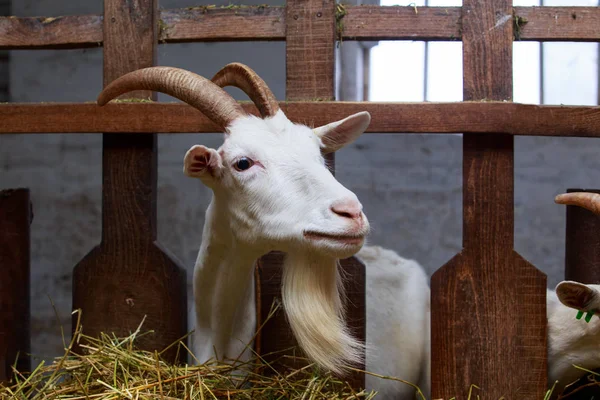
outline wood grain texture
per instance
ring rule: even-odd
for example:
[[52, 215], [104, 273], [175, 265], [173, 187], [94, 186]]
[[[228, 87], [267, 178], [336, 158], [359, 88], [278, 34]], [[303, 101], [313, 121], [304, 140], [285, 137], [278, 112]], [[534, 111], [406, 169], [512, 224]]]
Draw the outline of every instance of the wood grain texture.
[[346, 6], [347, 13], [342, 20], [343, 24], [342, 39], [347, 40], [427, 40], [433, 41], [440, 40], [460, 40], [461, 36], [460, 23], [461, 7], [423, 7], [403, 6], [365, 6]]
[[[367, 133], [480, 133], [495, 135], [499, 132], [512, 135], [581, 137], [600, 137], [600, 107], [529, 105], [501, 102], [417, 103], [335, 102], [280, 102], [280, 107], [292, 121], [317, 126], [341, 119], [360, 111], [368, 111], [373, 118]], [[178, 103], [114, 103], [101, 107], [91, 104], [54, 103], [34, 104], [0, 104], [0, 133], [81, 133], [124, 132], [149, 133], [153, 132], [168, 133], [205, 133], [218, 132], [219, 128], [193, 107]], [[252, 104], [242, 103], [246, 111], [258, 115], [256, 108]]]
[[[129, 133], [119, 134], [104, 134], [103, 141], [102, 243], [95, 248], [75, 267], [73, 282], [73, 307], [83, 309], [82, 323], [86, 334], [95, 336], [102, 332], [114, 332], [118, 335], [128, 335], [146, 318], [143, 329], [155, 331], [138, 342], [141, 347], [148, 350], [162, 350], [187, 333], [187, 289], [185, 272], [171, 256], [156, 243], [157, 150], [155, 134], [141, 136]], [[104, 0], [104, 82], [105, 86], [124, 73], [156, 64], [157, 0]], [[176, 361], [177, 347], [174, 347], [163, 355], [170, 361]], [[145, 98], [151, 96], [152, 92], [138, 92], [127, 95]], [[179, 356], [179, 362], [184, 360], [183, 351]]]
[[[422, 7], [402, 6], [347, 6], [347, 15], [343, 18], [344, 27], [342, 36], [344, 40], [419, 40], [438, 41], [461, 40], [463, 34], [461, 26], [461, 7]], [[596, 29], [600, 22], [600, 7], [543, 7], [514, 7], [512, 23], [517, 28], [513, 34], [513, 40], [534, 41], [600, 41], [600, 30]], [[519, 24], [515, 22], [514, 16], [519, 17]]]
[[286, 100], [291, 101], [297, 100], [312, 101], [317, 99], [326, 100], [334, 100], [335, 48], [335, 2], [328, 0], [319, 1], [315, 0], [294, 0], [286, 4]]
[[526, 20], [527, 22], [521, 25], [519, 35], [521, 40], [544, 41], [596, 41], [600, 40], [600, 7], [514, 7], [514, 15]]
[[[257, 262], [256, 268], [259, 279], [260, 287], [255, 294], [260, 295], [260, 300], [256, 303], [261, 306], [257, 311], [257, 326], [261, 326], [265, 321], [273, 306], [279, 305], [279, 309], [265, 325], [257, 338], [256, 349], [260, 349], [260, 354], [270, 363], [275, 364], [282, 354], [290, 354], [296, 356], [304, 356], [297, 347], [297, 343], [286, 319], [283, 308], [281, 297], [281, 283], [285, 253], [274, 251], [260, 258]], [[285, 365], [297, 367], [301, 365], [293, 360], [285, 360]], [[281, 365], [276, 365], [276, 369], [281, 369]]]
[[[200, 6], [178, 9], [161, 10], [159, 22], [159, 43], [226, 41], [285, 41], [286, 37], [285, 9], [281, 7], [249, 6], [214, 8]], [[372, 6], [346, 6], [346, 14], [343, 19], [342, 40], [414, 40], [445, 41], [461, 39], [461, 7], [453, 7]], [[101, 46], [103, 41], [102, 34], [102, 16], [96, 15], [79, 16], [37, 17], [30, 18], [0, 17], [0, 49], [69, 48], [81, 48]], [[596, 28], [600, 22], [600, 7], [514, 7], [514, 15], [527, 20], [521, 22], [515, 40], [544, 41], [600, 41], [600, 31]]]
[[30, 226], [33, 215], [31, 211], [30, 194], [28, 189], [10, 189], [0, 191], [0, 384], [12, 378], [12, 367], [17, 360], [17, 369], [22, 372], [31, 371], [30, 350]]
[[183, 9], [165, 10], [160, 13], [160, 25], [161, 29], [159, 42], [215, 41], [260, 41], [285, 40], [285, 7], [257, 6], [234, 6], [221, 8], [201, 6]]
[[[566, 209], [565, 279], [579, 282], [587, 284], [600, 284], [600, 234], [600, 217], [581, 207], [568, 205]], [[600, 190], [594, 189], [568, 189], [567, 192], [589, 192], [600, 193]]]
[[[287, 29], [286, 36], [286, 99], [310, 101], [315, 99], [334, 100], [335, 42], [335, 0], [288, 0], [286, 12]], [[365, 278], [364, 265], [354, 257], [340, 261], [340, 267], [348, 278], [346, 283], [347, 299], [347, 321], [353, 333], [361, 340], [365, 341]], [[268, 315], [274, 301], [281, 301], [281, 279], [284, 254], [280, 252], [273, 252], [261, 258], [258, 262], [258, 272], [260, 283], [261, 308], [257, 313], [257, 320]], [[283, 312], [280, 312], [266, 323], [260, 337], [259, 346], [263, 355], [276, 352], [278, 356], [283, 354], [302, 355]], [[359, 389], [364, 387], [364, 374], [354, 373], [347, 378], [353, 388]], [[332, 154], [327, 160], [334, 173], [334, 158]], [[283, 365], [298, 367], [299, 363], [284, 362]], [[364, 364], [356, 367], [364, 370]]]
[[[432, 331], [432, 398], [467, 398], [471, 385], [476, 385], [482, 390], [475, 393], [482, 399], [540, 399], [546, 391], [546, 276], [513, 251], [514, 222], [513, 203], [514, 150], [513, 137], [503, 133], [492, 136], [465, 134], [463, 141], [463, 251], [434, 274], [431, 279], [432, 295], [431, 309]], [[462, 10], [463, 46], [463, 95], [466, 100], [512, 100], [512, 52], [513, 20], [511, 0], [464, 0]]]
[[102, 29], [103, 17], [99, 15], [82, 15], [80, 16], [38, 17], [0, 17], [0, 49], [40, 49], [44, 48], [63, 49], [97, 47], [102, 45], [103, 40]]

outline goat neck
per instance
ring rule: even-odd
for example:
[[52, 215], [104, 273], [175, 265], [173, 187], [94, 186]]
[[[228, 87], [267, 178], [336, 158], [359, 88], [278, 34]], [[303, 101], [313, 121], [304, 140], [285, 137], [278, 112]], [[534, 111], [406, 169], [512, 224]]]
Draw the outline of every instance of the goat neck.
[[239, 358], [245, 361], [249, 356], [249, 352], [244, 350], [251, 342], [256, 327], [254, 281], [253, 271], [256, 259], [260, 256], [255, 250], [236, 240], [231, 233], [225, 213], [219, 212], [218, 203], [214, 198], [207, 210], [202, 242], [194, 271], [194, 295], [196, 311], [196, 327], [194, 335], [194, 343], [195, 355], [201, 363], [213, 358], [224, 361]]

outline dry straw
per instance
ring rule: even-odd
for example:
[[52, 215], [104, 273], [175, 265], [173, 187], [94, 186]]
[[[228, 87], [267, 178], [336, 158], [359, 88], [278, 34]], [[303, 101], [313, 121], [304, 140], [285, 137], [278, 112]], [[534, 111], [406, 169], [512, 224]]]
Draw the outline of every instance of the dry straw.
[[[75, 332], [71, 341], [65, 344], [65, 354], [46, 366], [43, 361], [30, 374], [22, 374], [13, 368], [14, 378], [9, 386], [0, 387], [0, 399], [103, 399], [248, 399], [264, 400], [287, 399], [311, 400], [322, 399], [373, 399], [377, 393], [364, 391], [356, 392], [345, 382], [329, 374], [319, 374], [312, 364], [281, 374], [256, 354], [251, 361], [245, 362], [234, 360], [227, 364], [212, 361], [199, 365], [174, 365], [164, 361], [158, 352], [143, 351], [136, 348], [137, 339], [152, 332], [142, 332], [143, 321], [135, 332], [124, 338], [103, 334], [98, 338], [89, 337], [82, 333], [80, 311], [75, 311], [78, 317]], [[179, 351], [185, 351], [192, 356], [183, 338], [171, 346], [177, 346]], [[73, 349], [76, 344], [81, 350], [76, 353]]]
[[[378, 396], [375, 392], [362, 391], [357, 392], [347, 383], [327, 373], [319, 373], [312, 364], [283, 373], [278, 371], [256, 354], [248, 363], [233, 359], [228, 363], [209, 362], [195, 365], [174, 365], [163, 360], [159, 352], [150, 352], [136, 349], [136, 341], [153, 331], [142, 332], [143, 321], [134, 333], [124, 338], [103, 334], [98, 338], [90, 337], [82, 333], [81, 320], [81, 311], [77, 310], [76, 328], [72, 339], [65, 347], [64, 355], [55, 359], [50, 366], [42, 362], [30, 373], [22, 374], [13, 367], [14, 377], [8, 386], [0, 386], [0, 399], [44, 400], [49, 399], [96, 399], [100, 400], [119, 399], [184, 399], [188, 400], [242, 399], [265, 400], [290, 399], [307, 400], [328, 399], [372, 399]], [[415, 387], [419, 400], [426, 400], [418, 387], [400, 379], [359, 371], [383, 379], [396, 381]], [[186, 344], [184, 337], [164, 350], [177, 346], [178, 350], [193, 356]], [[472, 385], [467, 400], [479, 399], [482, 391], [479, 387]], [[595, 379], [582, 386], [587, 387], [600, 384]], [[546, 393], [544, 400], [552, 398], [553, 387]], [[72, 350], [76, 344], [82, 350], [77, 353]], [[575, 393], [558, 397], [565, 400]], [[276, 310], [275, 306], [271, 311], [268, 320]], [[584, 387], [578, 387], [572, 392], [578, 392]], [[592, 375], [599, 376], [594, 372], [585, 370]], [[289, 356], [281, 356], [276, 362]]]

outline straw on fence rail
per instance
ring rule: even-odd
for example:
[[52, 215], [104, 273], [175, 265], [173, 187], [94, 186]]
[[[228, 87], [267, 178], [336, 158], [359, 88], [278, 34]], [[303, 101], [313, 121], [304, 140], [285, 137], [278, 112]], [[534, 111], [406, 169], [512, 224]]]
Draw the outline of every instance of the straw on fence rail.
[[[284, 7], [244, 6], [225, 7], [215, 6], [201, 6], [182, 9], [161, 10], [159, 20], [159, 43], [218, 41], [284, 41], [286, 37], [285, 11]], [[343, 40], [460, 40], [462, 35], [460, 19], [461, 7], [346, 6], [343, 27], [339, 34]], [[0, 17], [0, 49], [24, 49], [47, 48], [52, 49], [97, 47], [103, 44], [102, 31], [103, 17], [99, 15], [83, 15], [79, 16], [33, 17]], [[600, 41], [600, 9], [596, 7], [514, 7], [514, 21], [519, 30], [515, 40], [548, 41]]]

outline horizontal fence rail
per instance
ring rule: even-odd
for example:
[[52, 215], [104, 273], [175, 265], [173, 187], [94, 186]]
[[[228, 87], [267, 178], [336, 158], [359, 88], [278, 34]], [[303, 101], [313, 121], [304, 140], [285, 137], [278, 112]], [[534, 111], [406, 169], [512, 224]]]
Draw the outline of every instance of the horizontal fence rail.
[[[160, 10], [158, 43], [221, 41], [286, 41], [286, 7], [252, 6], [202, 6], [180, 9]], [[338, 9], [336, 16], [336, 29], [339, 40], [418, 40], [441, 41], [462, 40], [461, 7], [366, 6], [346, 6]], [[0, 17], [0, 49], [61, 49], [95, 47], [103, 46], [102, 27], [104, 18], [100, 15], [37, 17]], [[498, 17], [498, 24], [514, 23], [514, 39], [532, 41], [600, 41], [600, 7], [513, 7], [513, 13]]]
[[[505, 133], [513, 135], [540, 136], [600, 137], [600, 107], [532, 105], [503, 102], [406, 103], [349, 102], [280, 102], [281, 108], [292, 121], [313, 126], [320, 126], [361, 111], [371, 112], [372, 121], [367, 131], [371, 133]], [[70, 103], [21, 104], [9, 103], [0, 105], [0, 134], [19, 133], [117, 133], [122, 132], [145, 133], [211, 133], [220, 131], [216, 125], [193, 107], [182, 103], [129, 103], [121, 102], [102, 107], [89, 103], [78, 104]], [[246, 111], [258, 115], [256, 108], [247, 102], [241, 102]]]

